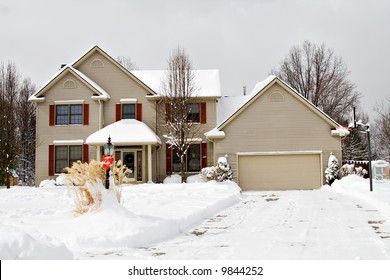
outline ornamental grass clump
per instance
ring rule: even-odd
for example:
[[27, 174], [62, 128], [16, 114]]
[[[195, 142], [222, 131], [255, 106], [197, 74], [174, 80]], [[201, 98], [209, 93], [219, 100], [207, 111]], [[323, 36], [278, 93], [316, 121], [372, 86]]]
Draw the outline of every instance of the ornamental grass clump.
[[126, 176], [131, 173], [133, 172], [125, 166], [127, 165], [123, 165], [122, 161], [120, 160], [116, 162], [112, 165], [112, 168], [111, 175], [114, 179], [114, 183], [113, 183], [116, 196], [118, 203], [122, 204], [123, 200], [122, 197], [122, 185]]
[[99, 210], [102, 204], [102, 189], [104, 189], [103, 183], [105, 179], [105, 173], [100, 163], [94, 160], [89, 163], [81, 163], [80, 161], [73, 163], [72, 167], [66, 168], [68, 180], [69, 178], [73, 185], [69, 187], [73, 190], [71, 194], [75, 204], [75, 212], [80, 215], [91, 211], [95, 211]]

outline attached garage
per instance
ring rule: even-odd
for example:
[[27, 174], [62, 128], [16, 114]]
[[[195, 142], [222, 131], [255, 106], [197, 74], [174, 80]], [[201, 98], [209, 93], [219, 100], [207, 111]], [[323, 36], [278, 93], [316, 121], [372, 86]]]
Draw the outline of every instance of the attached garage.
[[238, 183], [243, 190], [291, 190], [314, 189], [321, 187], [323, 183], [322, 151], [306, 151], [304, 152], [278, 152], [256, 153], [237, 153], [238, 157]]

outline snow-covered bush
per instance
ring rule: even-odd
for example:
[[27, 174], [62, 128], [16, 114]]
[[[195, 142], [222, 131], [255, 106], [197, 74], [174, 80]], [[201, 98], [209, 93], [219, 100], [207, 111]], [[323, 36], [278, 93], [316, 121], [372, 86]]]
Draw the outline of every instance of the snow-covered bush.
[[164, 184], [168, 184], [181, 183], [181, 175], [176, 174], [172, 174], [172, 175], [166, 177], [163, 181]]
[[333, 182], [337, 179], [339, 179], [339, 164], [337, 158], [331, 153], [329, 158], [328, 161], [328, 166], [326, 170], [325, 171], [325, 175], [326, 181], [328, 185], [332, 185]]
[[355, 165], [346, 163], [341, 168], [341, 176], [344, 177], [349, 175], [353, 175], [355, 174], [361, 177], [363, 177], [368, 174], [368, 171], [362, 167], [361, 166], [355, 167]]
[[233, 176], [230, 165], [228, 163], [226, 157], [220, 157], [218, 160], [218, 165], [204, 168], [200, 171], [200, 177], [207, 181], [214, 180], [218, 182], [229, 181], [233, 181]]

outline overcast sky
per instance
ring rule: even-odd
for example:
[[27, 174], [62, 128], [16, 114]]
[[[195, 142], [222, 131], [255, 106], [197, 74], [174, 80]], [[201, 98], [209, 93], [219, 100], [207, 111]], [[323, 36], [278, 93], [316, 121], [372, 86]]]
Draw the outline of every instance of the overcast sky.
[[60, 64], [72, 62], [96, 44], [115, 58], [120, 55], [132, 57], [140, 69], [165, 69], [167, 58], [172, 49], [181, 46], [186, 50], [196, 69], [219, 69], [223, 95], [241, 95], [245, 85], [249, 93], [256, 83], [265, 79], [287, 54], [292, 46], [301, 44], [305, 39], [317, 44], [323, 43], [334, 50], [336, 55], [342, 57], [350, 72], [350, 79], [362, 94], [363, 109], [368, 112], [372, 110], [374, 103], [390, 95], [388, 84], [390, 76], [390, 1], [386, 0], [289, 0], [160, 0], [77, 0], [58, 1], [52, 0], [0, 0], [0, 62], [13, 61], [24, 78], [29, 76], [38, 87], [47, 81], [59, 68]]

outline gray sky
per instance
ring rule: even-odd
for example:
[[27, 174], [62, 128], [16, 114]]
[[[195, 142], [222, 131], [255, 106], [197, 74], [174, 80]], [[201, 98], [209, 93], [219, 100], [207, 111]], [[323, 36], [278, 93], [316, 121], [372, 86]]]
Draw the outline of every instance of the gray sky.
[[244, 84], [251, 91], [256, 83], [266, 78], [285, 56], [292, 46], [301, 44], [305, 39], [318, 44], [323, 43], [334, 50], [336, 55], [341, 56], [351, 73], [350, 78], [357, 86], [357, 90], [362, 93], [363, 110], [370, 112], [375, 102], [390, 95], [389, 89], [385, 86], [390, 77], [390, 0], [322, 0], [191, 0], [108, 0], [70, 0], [66, 1], [42, 0], [0, 0], [0, 62], [13, 61], [22, 75], [30, 78], [39, 87], [56, 72], [61, 64], [72, 62], [96, 44], [115, 58], [120, 55], [130, 56], [141, 69], [165, 69], [169, 52], [178, 46], [185, 48], [196, 69], [219, 69], [223, 95], [241, 95]]

